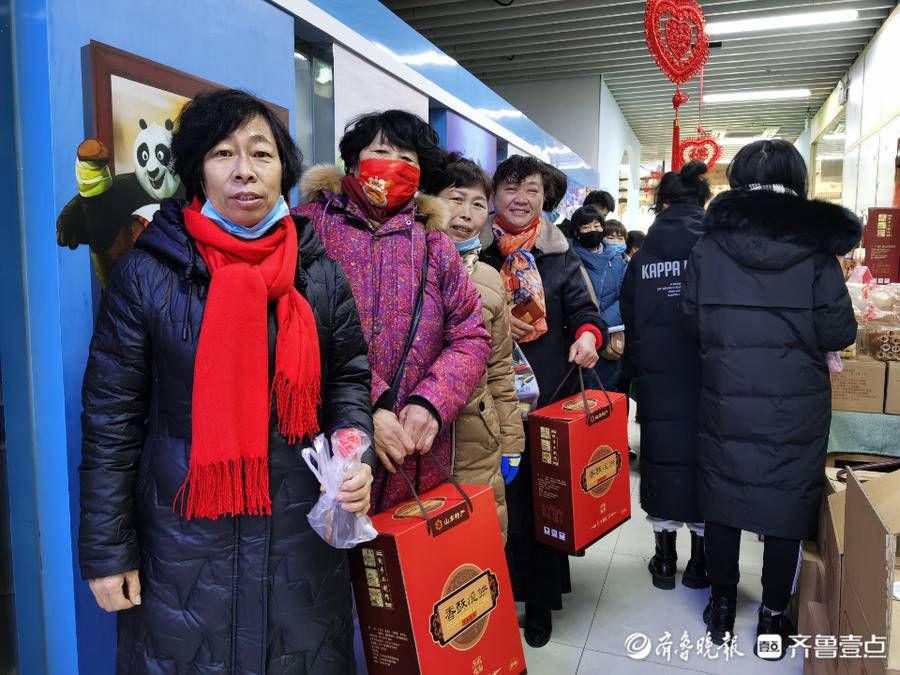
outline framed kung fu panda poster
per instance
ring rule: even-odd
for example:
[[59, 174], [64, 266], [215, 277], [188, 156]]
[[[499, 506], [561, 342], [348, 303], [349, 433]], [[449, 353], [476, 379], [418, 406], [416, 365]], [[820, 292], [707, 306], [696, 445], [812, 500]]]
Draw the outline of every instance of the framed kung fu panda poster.
[[[172, 134], [181, 108], [197, 93], [223, 86], [92, 40], [84, 49], [86, 120], [87, 137], [74, 149], [73, 196], [57, 217], [57, 243], [72, 249], [82, 245], [89, 246], [94, 270], [103, 286], [116, 262], [127, 252], [150, 221], [163, 199], [184, 197], [181, 182], [175, 173], [171, 147]], [[287, 126], [288, 109], [269, 104]]]

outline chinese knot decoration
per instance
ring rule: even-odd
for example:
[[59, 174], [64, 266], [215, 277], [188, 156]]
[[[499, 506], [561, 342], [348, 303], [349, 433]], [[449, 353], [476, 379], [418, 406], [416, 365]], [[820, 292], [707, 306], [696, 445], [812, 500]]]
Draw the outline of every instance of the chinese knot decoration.
[[678, 109], [689, 100], [679, 87], [701, 72], [709, 56], [709, 41], [705, 31], [705, 18], [702, 9], [696, 0], [647, 0], [644, 18], [645, 37], [652, 56], [660, 69], [677, 87], [672, 101], [675, 112], [673, 127], [673, 170], [678, 170], [683, 163], [678, 120]]
[[698, 74], [705, 64], [709, 55], [709, 41], [705, 31], [705, 17], [699, 4], [694, 0], [648, 0], [644, 17], [645, 36], [650, 52], [661, 70], [676, 85], [684, 84]]
[[689, 137], [682, 140], [680, 144], [680, 158], [682, 163], [694, 160], [703, 161], [710, 170], [721, 157], [721, 147], [717, 141], [699, 126], [697, 136]]

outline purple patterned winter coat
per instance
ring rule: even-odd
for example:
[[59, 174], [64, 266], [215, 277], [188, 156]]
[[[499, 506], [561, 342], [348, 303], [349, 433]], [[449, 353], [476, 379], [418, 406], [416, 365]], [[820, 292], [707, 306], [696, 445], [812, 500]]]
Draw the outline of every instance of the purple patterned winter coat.
[[[340, 191], [341, 172], [335, 167], [319, 165], [307, 170], [301, 182], [301, 194], [307, 203], [292, 212], [310, 218], [330, 257], [339, 263], [349, 280], [355, 297], [372, 367], [372, 402], [374, 407], [389, 389], [401, 359], [412, 318], [427, 237], [430, 258], [422, 316], [402, 378], [393, 411], [399, 412], [407, 402], [417, 402], [438, 415], [441, 426], [429, 458], [415, 454], [407, 458], [402, 469], [421, 493], [445, 481], [453, 466], [450, 433], [455, 419], [481, 380], [491, 348], [490, 336], [484, 326], [479, 292], [472, 282], [452, 242], [439, 230], [447, 219], [446, 206], [436, 197], [420, 197], [374, 231], [357, 205]], [[401, 475], [389, 475], [379, 463], [376, 469], [372, 492], [372, 510], [376, 513], [410, 498], [409, 489]]]

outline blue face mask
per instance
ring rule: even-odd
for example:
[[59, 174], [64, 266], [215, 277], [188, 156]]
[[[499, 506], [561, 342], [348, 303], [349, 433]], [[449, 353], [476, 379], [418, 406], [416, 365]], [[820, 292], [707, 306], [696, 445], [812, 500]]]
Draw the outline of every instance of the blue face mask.
[[227, 220], [216, 211], [210, 200], [206, 201], [201, 210], [201, 214], [218, 224], [223, 230], [241, 239], [248, 240], [254, 240], [263, 236], [282, 219], [291, 213], [283, 196], [279, 196], [269, 213], [257, 224], [251, 227], [244, 227]]
[[610, 252], [615, 255], [622, 254], [626, 251], [626, 245], [618, 243], [609, 243], [604, 239], [603, 244], [604, 250]]
[[467, 253], [477, 249], [481, 248], [481, 243], [479, 235], [477, 235], [469, 239], [461, 242], [454, 242], [457, 250], [460, 254]]

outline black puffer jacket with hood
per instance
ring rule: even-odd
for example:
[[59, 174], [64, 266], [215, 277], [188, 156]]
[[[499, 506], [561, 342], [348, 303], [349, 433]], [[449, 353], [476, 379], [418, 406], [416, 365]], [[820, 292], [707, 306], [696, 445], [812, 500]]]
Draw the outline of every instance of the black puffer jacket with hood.
[[[274, 409], [269, 439], [271, 515], [186, 520], [172, 510], [174, 498], [187, 473], [191, 440], [191, 402], [194, 360], [210, 277], [194, 243], [185, 230], [180, 204], [169, 199], [111, 276], [100, 309], [83, 386], [83, 452], [81, 468], [80, 563], [85, 580], [140, 569], [142, 605], [119, 613], [117, 672], [130, 675], [279, 673], [336, 675], [353, 672], [351, 592], [346, 553], [329, 547], [311, 528], [306, 516], [319, 495], [319, 484], [302, 459], [300, 446], [287, 444], [275, 428]], [[296, 284], [313, 308], [318, 327], [323, 375], [320, 427], [325, 434], [350, 425], [371, 434], [370, 377], [366, 347], [349, 284], [337, 265], [327, 257], [311, 225], [303, 218], [296, 218], [300, 253]], [[269, 307], [270, 365], [273, 360], [276, 323]]]
[[704, 520], [763, 534], [792, 539], [808, 539], [815, 533], [831, 414], [831, 391], [825, 352], [840, 350], [855, 341], [857, 326], [837, 255], [847, 253], [861, 238], [861, 222], [847, 210], [831, 204], [773, 192], [736, 190], [720, 194], [709, 206], [704, 224], [706, 232], [693, 250], [685, 279], [683, 306], [699, 335], [702, 379], [698, 423], [699, 434], [701, 507]]
[[643, 246], [629, 263], [620, 297], [621, 310], [625, 325], [627, 366], [635, 375], [637, 405], [641, 420], [640, 463], [640, 497], [642, 507], [649, 516], [682, 522], [701, 522], [697, 497], [697, 414], [700, 379], [699, 351], [695, 335], [688, 330], [681, 309], [682, 281], [692, 249], [701, 235], [704, 209], [696, 204], [675, 203], [661, 211], [650, 228]]

